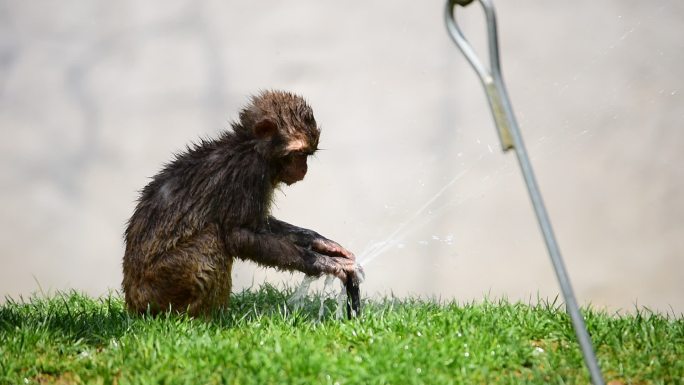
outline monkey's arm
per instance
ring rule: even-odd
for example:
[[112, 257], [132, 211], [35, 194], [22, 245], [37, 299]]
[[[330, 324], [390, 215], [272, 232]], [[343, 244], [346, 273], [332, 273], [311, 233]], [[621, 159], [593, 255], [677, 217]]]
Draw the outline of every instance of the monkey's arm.
[[268, 221], [270, 231], [275, 235], [285, 236], [293, 241], [297, 245], [310, 248], [319, 253], [334, 257], [348, 258], [355, 262], [355, 255], [343, 247], [336, 242], [329, 239], [312, 230], [296, 226], [269, 216]]
[[322, 274], [329, 274], [334, 275], [343, 280], [350, 274], [354, 273], [354, 258], [348, 258], [341, 253], [331, 253], [326, 254], [319, 252], [313, 244], [309, 247], [297, 244], [286, 234], [277, 234], [266, 231], [256, 231], [246, 228], [236, 228], [224, 235], [224, 241], [227, 248], [230, 253], [244, 259], [249, 259], [263, 265], [290, 270], [297, 270], [309, 275], [318, 276]]

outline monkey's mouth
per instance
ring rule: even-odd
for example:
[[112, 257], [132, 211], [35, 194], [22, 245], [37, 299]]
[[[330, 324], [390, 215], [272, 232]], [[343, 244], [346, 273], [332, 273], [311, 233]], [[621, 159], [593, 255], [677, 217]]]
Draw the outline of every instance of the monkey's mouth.
[[294, 175], [288, 174], [283, 176], [281, 179], [282, 182], [289, 186], [304, 179], [305, 174], [301, 172], [301, 174]]

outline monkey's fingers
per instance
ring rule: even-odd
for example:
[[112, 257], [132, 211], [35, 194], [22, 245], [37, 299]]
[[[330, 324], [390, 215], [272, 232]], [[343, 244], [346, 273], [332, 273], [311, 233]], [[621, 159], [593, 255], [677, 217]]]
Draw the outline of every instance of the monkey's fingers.
[[354, 262], [344, 257], [338, 257], [319, 254], [319, 256], [314, 263], [315, 268], [324, 274], [333, 275], [345, 282], [350, 274], [354, 274], [356, 267]]
[[348, 279], [350, 279], [357, 285], [358, 285], [365, 280], [365, 272], [361, 266], [355, 263], [354, 270], [348, 275]]
[[336, 257], [332, 257], [338, 262], [342, 269], [340, 278], [345, 282], [351, 277], [353, 281], [358, 282], [359, 280], [357, 276], [358, 270], [357, 271], [358, 266], [356, 265], [355, 261], [341, 257], [343, 258]]
[[333, 241], [323, 238], [319, 238], [312, 241], [312, 246], [313, 250], [319, 253], [327, 255], [333, 257], [344, 258], [355, 262], [355, 255], [337, 243]]

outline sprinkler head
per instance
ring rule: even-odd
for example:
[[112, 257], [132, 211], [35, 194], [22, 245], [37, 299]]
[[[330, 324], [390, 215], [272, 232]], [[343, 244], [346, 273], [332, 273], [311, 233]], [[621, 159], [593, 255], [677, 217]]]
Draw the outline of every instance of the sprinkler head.
[[363, 273], [359, 271], [348, 275], [345, 282], [345, 286], [347, 294], [347, 298], [346, 303], [348, 319], [352, 319], [358, 317], [360, 314], [360, 280], [358, 275]]

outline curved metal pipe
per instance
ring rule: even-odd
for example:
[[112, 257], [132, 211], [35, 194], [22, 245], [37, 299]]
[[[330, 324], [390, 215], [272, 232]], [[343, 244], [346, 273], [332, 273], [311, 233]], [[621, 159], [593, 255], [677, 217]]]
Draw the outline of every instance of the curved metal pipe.
[[604, 385], [604, 380], [584, 320], [580, 312], [560, 250], [534, 174], [503, 80], [501, 73], [495, 12], [491, 0], [478, 0], [483, 8], [487, 23], [490, 69], [485, 68], [477, 56], [456, 22], [454, 12], [457, 5], [466, 6], [474, 0], [447, 0], [445, 14], [446, 25], [450, 36], [467, 59], [478, 75], [485, 89], [499, 135], [503, 151], [515, 149], [517, 157], [542, 234], [566, 304], [566, 309], [569, 315], [587, 367], [594, 385]]

